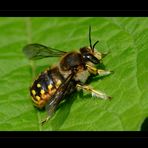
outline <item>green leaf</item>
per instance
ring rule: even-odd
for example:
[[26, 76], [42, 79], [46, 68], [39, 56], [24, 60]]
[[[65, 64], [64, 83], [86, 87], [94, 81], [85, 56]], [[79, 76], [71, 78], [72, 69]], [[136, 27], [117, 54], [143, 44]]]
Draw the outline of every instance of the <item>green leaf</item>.
[[[104, 17], [58, 17], [26, 18], [4, 17], [0, 19], [0, 82], [1, 86], [0, 93], [0, 130], [29, 130], [33, 131], [52, 130], [67, 130], [114, 131], [141, 130], [141, 126], [144, 120], [148, 115], [148, 76], [147, 62], [148, 56], [148, 26], [147, 28], [148, 18], [142, 18], [114, 17], [110, 18]], [[90, 84], [94, 89], [103, 91], [112, 97], [112, 101], [106, 100], [102, 100], [97, 98], [91, 97], [91, 94], [79, 92], [74, 94], [64, 102], [60, 104], [57, 110], [51, 119], [43, 126], [41, 126], [41, 120], [45, 118], [46, 114], [46, 111], [40, 111], [33, 106], [29, 92], [29, 87], [39, 73], [52, 65], [56, 65], [59, 60], [58, 58], [52, 58], [40, 60], [33, 62], [28, 60], [22, 52], [22, 48], [29, 43], [38, 43], [65, 51], [77, 50], [81, 47], [89, 45], [88, 38], [88, 28], [90, 24], [92, 28], [92, 43], [99, 39], [99, 43], [95, 47], [100, 51], [110, 51], [110, 54], [104, 58], [103, 62], [106, 69], [113, 70], [114, 74], [101, 79], [97, 78], [92, 79]]]

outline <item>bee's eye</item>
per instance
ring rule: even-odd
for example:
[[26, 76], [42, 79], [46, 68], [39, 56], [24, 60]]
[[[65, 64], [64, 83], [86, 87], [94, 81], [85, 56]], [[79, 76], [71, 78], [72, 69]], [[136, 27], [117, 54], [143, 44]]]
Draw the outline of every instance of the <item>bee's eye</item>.
[[86, 61], [90, 61], [95, 64], [101, 63], [100, 62], [100, 60], [99, 60], [94, 56], [91, 54], [83, 54], [83, 59]]

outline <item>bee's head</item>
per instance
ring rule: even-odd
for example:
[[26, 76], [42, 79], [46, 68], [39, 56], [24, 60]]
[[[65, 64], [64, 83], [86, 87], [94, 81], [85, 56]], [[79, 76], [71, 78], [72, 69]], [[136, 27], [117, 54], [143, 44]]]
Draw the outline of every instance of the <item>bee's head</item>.
[[96, 64], [100, 63], [100, 60], [108, 54], [106, 53], [101, 53], [96, 51], [95, 47], [96, 45], [99, 41], [96, 41], [92, 46], [91, 39], [91, 28], [89, 25], [89, 41], [90, 45], [91, 46], [87, 47], [80, 48], [80, 51], [85, 62], [86, 61], [87, 62], [88, 61], [93, 63]]

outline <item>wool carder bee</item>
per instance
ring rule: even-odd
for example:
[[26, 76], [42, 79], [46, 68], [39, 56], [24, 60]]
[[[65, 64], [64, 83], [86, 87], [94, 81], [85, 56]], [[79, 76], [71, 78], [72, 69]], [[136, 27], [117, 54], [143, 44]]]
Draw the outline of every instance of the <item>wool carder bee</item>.
[[111, 71], [108, 70], [98, 69], [94, 66], [98, 64], [99, 64], [102, 59], [109, 53], [104, 53], [98, 52], [95, 48], [96, 44], [100, 41], [96, 41], [92, 46], [91, 37], [91, 28], [89, 25], [89, 46], [80, 48], [79, 51], [75, 51], [67, 52], [56, 49], [39, 44], [35, 43], [26, 45], [23, 49], [23, 51], [28, 58], [28, 59], [33, 60], [50, 57], [60, 57], [60, 59], [59, 63], [55, 66], [44, 71], [39, 75], [30, 88], [30, 95], [32, 96], [32, 100], [34, 104], [37, 108], [45, 108], [47, 111], [47, 117], [42, 122], [42, 124], [48, 121], [48, 120], [53, 114], [55, 112], [58, 105], [64, 97], [65, 96], [75, 91], [73, 90], [81, 89], [90, 92], [92, 95], [105, 100], [105, 99], [109, 99], [112, 98], [104, 93], [105, 92], [95, 90], [91, 87], [86, 84], [86, 82], [90, 76], [97, 76], [95, 75], [105, 76], [111, 74]]

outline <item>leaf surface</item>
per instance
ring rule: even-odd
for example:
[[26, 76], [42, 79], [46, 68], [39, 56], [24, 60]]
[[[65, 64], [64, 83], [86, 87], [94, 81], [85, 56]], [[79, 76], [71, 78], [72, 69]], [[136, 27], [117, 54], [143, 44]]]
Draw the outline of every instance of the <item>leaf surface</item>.
[[[80, 131], [84, 130], [97, 131], [124, 131], [131, 130], [138, 131], [141, 129], [141, 125], [148, 114], [148, 75], [147, 61], [148, 57], [148, 18], [112, 17], [113, 18], [101, 17], [57, 17], [27, 18], [4, 18], [0, 18], [0, 27], [1, 31], [0, 36], [0, 82], [1, 86], [0, 93], [0, 130], [11, 130], [9, 131], [24, 130], [39, 131], [46, 130], [46, 131], [53, 130], [76, 130]], [[89, 94], [79, 92], [73, 95], [70, 99], [65, 102], [60, 104], [56, 112], [50, 121], [42, 127], [40, 123], [42, 119], [46, 116], [46, 112], [37, 110], [33, 105], [29, 93], [29, 87], [39, 73], [52, 65], [56, 65], [59, 60], [58, 58], [53, 58], [45, 59], [33, 62], [28, 60], [23, 54], [22, 49], [27, 43], [37, 43], [52, 47], [57, 49], [66, 51], [77, 50], [81, 47], [89, 45], [88, 38], [88, 26], [92, 25], [92, 43], [99, 39], [99, 44], [95, 45], [98, 51], [110, 51], [109, 55], [105, 57], [103, 62], [106, 69], [113, 70], [115, 73], [102, 79], [96, 78], [92, 79], [90, 85], [97, 90], [102, 90], [114, 98], [111, 101], [94, 98]]]

